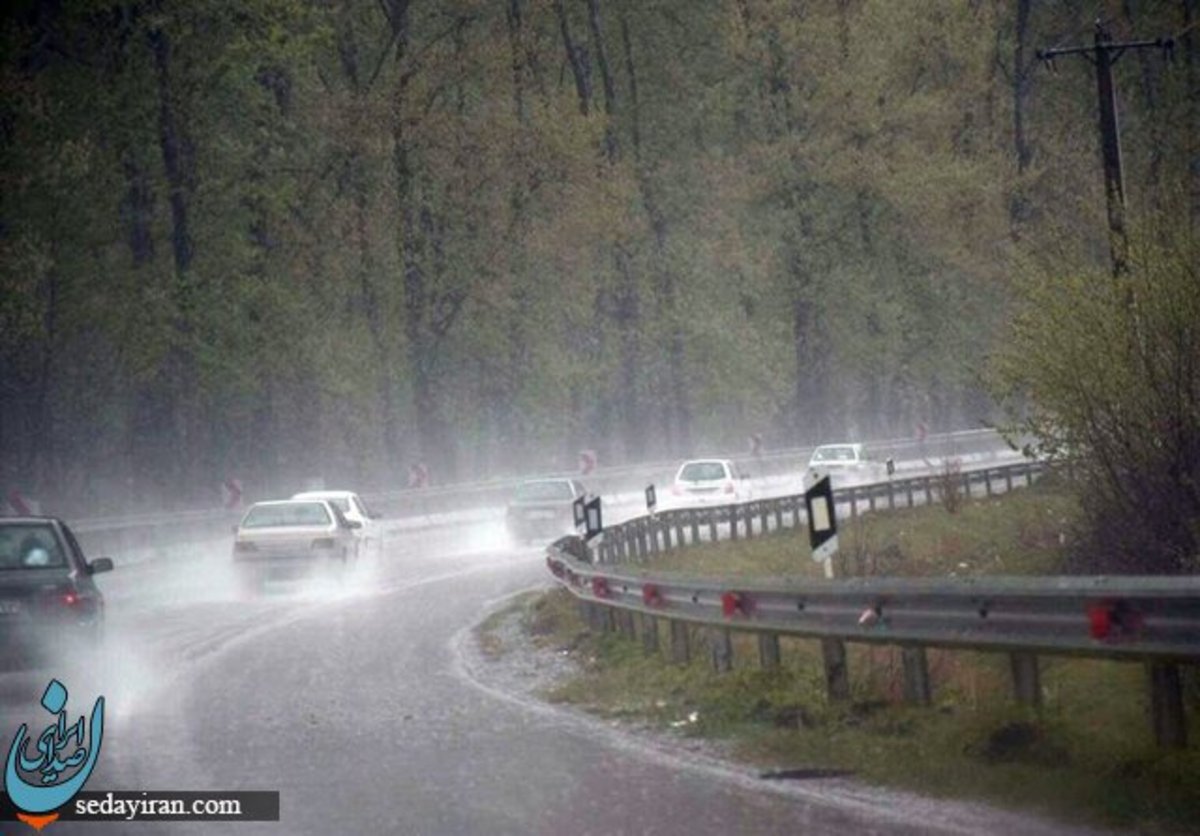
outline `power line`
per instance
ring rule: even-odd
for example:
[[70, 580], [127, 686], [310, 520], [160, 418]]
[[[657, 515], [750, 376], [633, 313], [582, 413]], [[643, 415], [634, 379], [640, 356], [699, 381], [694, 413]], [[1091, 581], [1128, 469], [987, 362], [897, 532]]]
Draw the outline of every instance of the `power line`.
[[1173, 37], [1114, 43], [1103, 21], [1097, 20], [1094, 26], [1095, 32], [1093, 46], [1060, 47], [1038, 50], [1037, 57], [1045, 62], [1051, 70], [1055, 69], [1055, 58], [1066, 55], [1079, 55], [1090, 61], [1096, 69], [1096, 74], [1102, 159], [1104, 174], [1111, 256], [1114, 276], [1120, 276], [1126, 272], [1128, 265], [1128, 239], [1124, 220], [1125, 192], [1115, 84], [1111, 68], [1127, 50], [1148, 49], [1160, 49], [1168, 60], [1172, 59], [1175, 41]]

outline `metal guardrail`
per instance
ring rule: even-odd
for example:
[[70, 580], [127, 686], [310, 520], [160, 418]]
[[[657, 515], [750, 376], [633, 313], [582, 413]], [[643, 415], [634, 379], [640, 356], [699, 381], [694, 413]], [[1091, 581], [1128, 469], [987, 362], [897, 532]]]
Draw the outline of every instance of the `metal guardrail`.
[[[787, 527], [806, 525], [803, 493], [734, 504], [668, 509], [649, 515], [642, 515], [605, 529], [602, 539], [594, 551], [593, 560], [602, 563], [617, 563], [632, 559], [642, 559], [676, 547], [721, 539], [749, 538]], [[1032, 461], [996, 467], [989, 467], [949, 474], [927, 475], [837, 488], [833, 494], [839, 511], [853, 518], [864, 512], [886, 508], [892, 510], [943, 501], [948, 488], [967, 496], [992, 496], [1032, 482], [1049, 467], [1045, 462]]]
[[[631, 638], [640, 635], [648, 652], [659, 651], [659, 621], [669, 624], [669, 659], [685, 663], [691, 655], [689, 626], [706, 629], [713, 665], [721, 671], [732, 669], [732, 631], [757, 633], [760, 665], [780, 665], [780, 636], [821, 640], [829, 699], [846, 700], [850, 693], [845, 643], [892, 644], [902, 648], [905, 698], [927, 706], [933, 699], [925, 648], [1009, 652], [1015, 698], [1034, 708], [1041, 703], [1039, 655], [1069, 655], [1146, 662], [1154, 733], [1161, 746], [1182, 747], [1187, 739], [1179, 665], [1200, 663], [1200, 577], [994, 577], [951, 579], [860, 578], [834, 581], [825, 580], [701, 578], [613, 564], [630, 557], [647, 557], [670, 545], [673, 530], [676, 546], [701, 542], [701, 515], [713, 540], [722, 513], [733, 534], [743, 525], [747, 534], [760, 519], [760, 534], [789, 512], [796, 526], [802, 517], [802, 498], [787, 497], [720, 508], [678, 511], [634, 519], [605, 532], [606, 541], [595, 553], [578, 537], [564, 537], [548, 548], [547, 565], [559, 584], [576, 597], [594, 629], [617, 631]], [[890, 496], [918, 497], [935, 498], [935, 487], [923, 477], [890, 489]], [[981, 482], [990, 494], [997, 475], [1008, 489], [1019, 467], [976, 472], [966, 488]], [[838, 503], [869, 502], [878, 485], [837, 491]], [[1024, 467], [1026, 482], [1046, 466], [1035, 463]]]
[[569, 546], [551, 545], [546, 562], [555, 578], [580, 599], [631, 612], [707, 626], [812, 638], [838, 638], [844, 641], [982, 650], [1000, 650], [1145, 660], [1200, 662], [1200, 577], [1096, 577], [856, 578], [837, 581], [772, 579], [758, 580], [691, 577], [668, 573], [620, 571], [576, 559]]

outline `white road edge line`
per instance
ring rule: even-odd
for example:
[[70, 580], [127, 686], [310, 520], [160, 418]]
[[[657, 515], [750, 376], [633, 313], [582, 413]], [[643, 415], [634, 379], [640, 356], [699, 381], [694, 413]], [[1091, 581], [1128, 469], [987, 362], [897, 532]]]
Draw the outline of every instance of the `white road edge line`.
[[[934, 799], [897, 790], [869, 786], [853, 778], [818, 779], [808, 784], [764, 780], [748, 767], [740, 768], [728, 761], [693, 751], [676, 751], [660, 740], [645, 741], [619, 726], [614, 726], [580, 710], [562, 707], [502, 690], [477, 679], [466, 660], [465, 646], [478, 626], [510, 601], [529, 592], [550, 588], [549, 583], [541, 583], [486, 601], [478, 619], [457, 631], [449, 641], [453, 673], [472, 687], [493, 698], [550, 720], [554, 726], [611, 748], [680, 770], [695, 772], [750, 791], [780, 795], [817, 804], [870, 818], [871, 825], [891, 821], [904, 825], [938, 829], [939, 833], [971, 835], [986, 832], [1005, 834], [1019, 832], [1025, 836], [1105, 833], [1032, 817], [979, 802]], [[952, 811], [958, 821], [932, 824]], [[856, 783], [862, 789], [857, 793], [846, 783]]]

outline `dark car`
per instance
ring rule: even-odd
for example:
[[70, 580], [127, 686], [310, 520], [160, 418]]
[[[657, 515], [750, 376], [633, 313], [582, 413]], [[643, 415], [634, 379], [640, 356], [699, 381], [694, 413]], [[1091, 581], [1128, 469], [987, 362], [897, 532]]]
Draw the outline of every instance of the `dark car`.
[[104, 599], [92, 576], [113, 569], [112, 560], [103, 556], [89, 563], [71, 530], [59, 519], [48, 517], [0, 518], [0, 652], [7, 660], [36, 658], [64, 647], [81, 643], [97, 645], [102, 641], [104, 624]]
[[507, 506], [506, 523], [509, 534], [516, 542], [530, 542], [537, 539], [552, 539], [574, 532], [573, 504], [577, 498], [587, 496], [585, 489], [578, 481], [566, 478], [528, 480], [519, 485], [513, 500]]

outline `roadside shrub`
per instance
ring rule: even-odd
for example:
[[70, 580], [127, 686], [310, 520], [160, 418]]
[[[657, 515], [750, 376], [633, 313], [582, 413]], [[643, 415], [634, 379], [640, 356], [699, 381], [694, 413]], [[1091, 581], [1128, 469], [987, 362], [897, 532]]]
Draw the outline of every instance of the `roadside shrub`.
[[1188, 573], [1200, 570], [1196, 557], [1200, 549], [1200, 253], [1195, 230], [1183, 212], [1169, 219], [1165, 211], [1158, 224], [1132, 239], [1128, 273], [1115, 278], [1102, 267], [1060, 272], [1032, 271], [1016, 279], [1018, 303], [1007, 348], [994, 358], [993, 375], [997, 394], [1009, 411], [1011, 436], [1033, 436], [1036, 450], [1053, 458], [1071, 458], [1080, 489], [1086, 527], [1069, 560], [1070, 571], [1124, 573]]
[[956, 514], [961, 510], [966, 498], [963, 488], [961, 468], [961, 461], [955, 458], [946, 460], [936, 476], [936, 487], [941, 500], [942, 507], [950, 514]]

